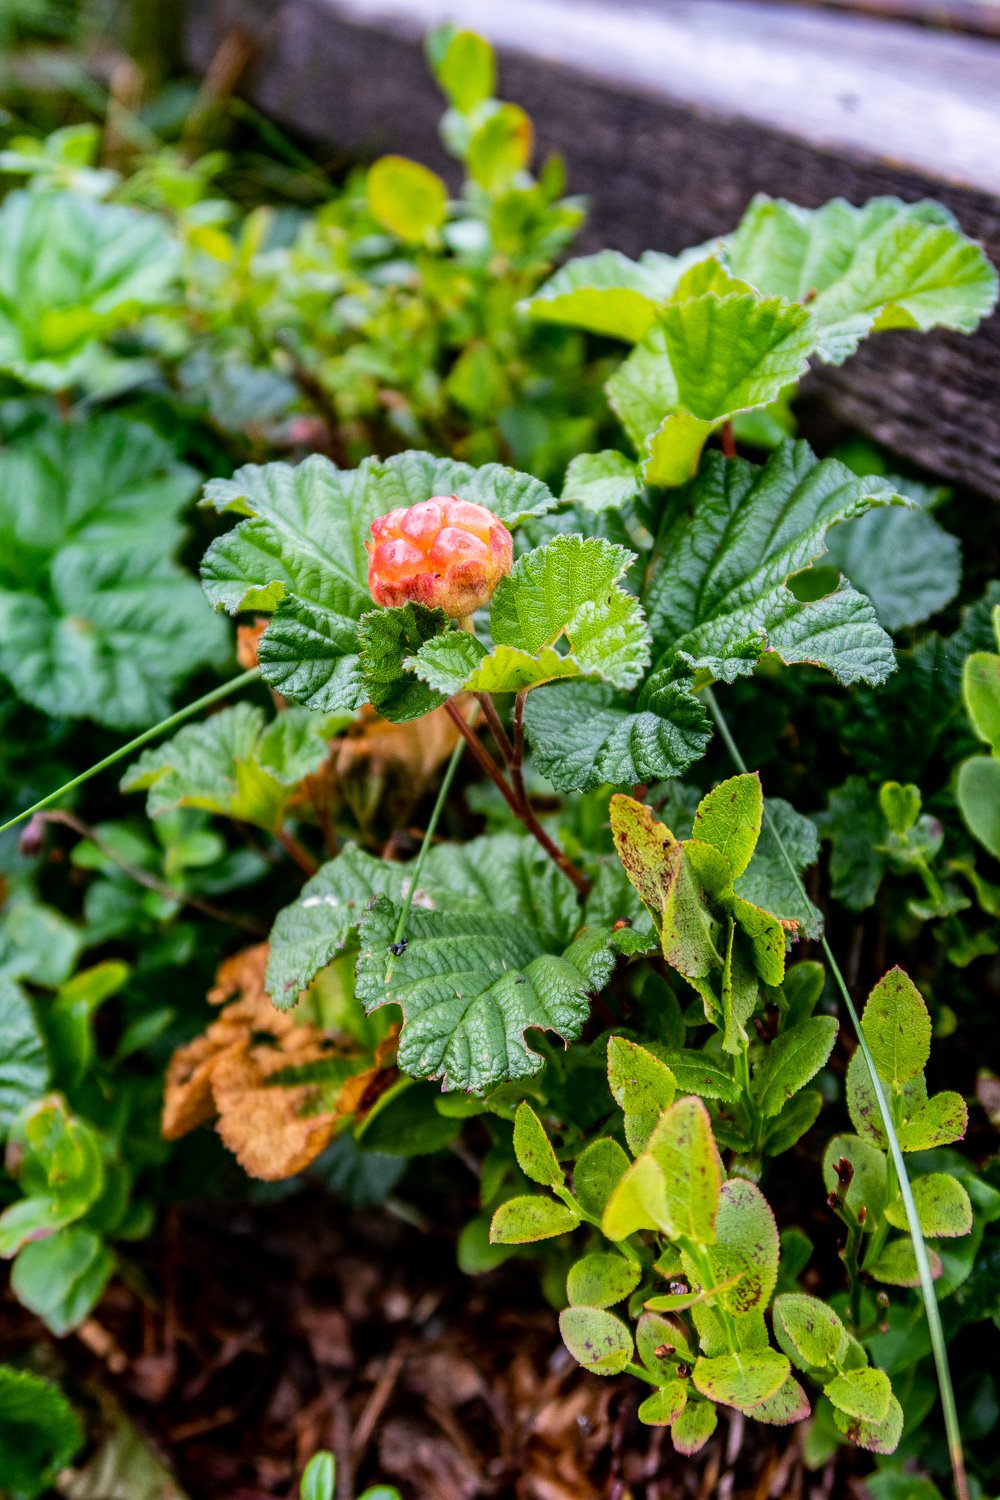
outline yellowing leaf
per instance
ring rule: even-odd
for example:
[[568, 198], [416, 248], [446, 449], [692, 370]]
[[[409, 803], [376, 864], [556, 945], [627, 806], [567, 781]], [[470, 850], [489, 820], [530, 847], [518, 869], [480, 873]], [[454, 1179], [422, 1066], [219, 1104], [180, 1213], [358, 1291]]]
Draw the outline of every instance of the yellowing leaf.
[[716, 848], [724, 857], [734, 880], [743, 874], [752, 856], [761, 832], [763, 813], [763, 796], [759, 775], [755, 773], [735, 776], [719, 784], [701, 800], [695, 813], [692, 837]]
[[715, 1239], [715, 1227], [723, 1172], [708, 1112], [700, 1098], [690, 1097], [678, 1101], [662, 1116], [649, 1142], [648, 1153], [661, 1169], [671, 1237], [685, 1236], [700, 1245], [711, 1245]]
[[444, 221], [448, 196], [446, 185], [437, 175], [421, 164], [399, 155], [388, 155], [377, 160], [369, 170], [367, 181], [367, 195], [373, 214], [381, 224], [409, 244], [424, 244]]

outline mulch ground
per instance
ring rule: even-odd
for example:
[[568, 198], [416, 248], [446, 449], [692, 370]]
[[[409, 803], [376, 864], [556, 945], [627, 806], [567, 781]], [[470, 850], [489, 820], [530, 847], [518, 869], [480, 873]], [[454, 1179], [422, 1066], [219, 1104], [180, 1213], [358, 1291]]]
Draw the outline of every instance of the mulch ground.
[[385, 1212], [351, 1213], [317, 1190], [269, 1207], [196, 1205], [170, 1210], [160, 1232], [107, 1294], [81, 1333], [56, 1343], [9, 1295], [0, 1302], [0, 1357], [30, 1357], [62, 1375], [96, 1410], [95, 1391], [110, 1391], [174, 1471], [191, 1500], [269, 1500], [296, 1495], [300, 1470], [318, 1447], [338, 1453], [338, 1500], [347, 1500], [377, 1481], [396, 1485], [406, 1500], [599, 1500], [671, 1500], [862, 1497], [865, 1491], [848, 1466], [805, 1472], [795, 1429], [767, 1429], [729, 1412], [704, 1450], [692, 1459], [675, 1454], [666, 1433], [637, 1423], [640, 1384], [631, 1378], [601, 1379], [582, 1373], [561, 1345], [554, 1312], [542, 1301], [530, 1269], [515, 1262], [475, 1279], [459, 1274], [450, 1238], [416, 1230]]

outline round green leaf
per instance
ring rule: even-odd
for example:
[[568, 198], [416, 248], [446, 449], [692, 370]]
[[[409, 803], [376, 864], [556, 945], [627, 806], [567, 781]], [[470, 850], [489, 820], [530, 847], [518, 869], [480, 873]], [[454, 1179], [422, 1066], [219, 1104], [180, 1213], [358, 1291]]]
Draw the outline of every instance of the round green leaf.
[[972, 834], [993, 857], [1000, 857], [1000, 762], [992, 757], [974, 756], [963, 762], [959, 769], [956, 785], [956, 798], [965, 823]]
[[882, 1424], [874, 1424], [849, 1415], [835, 1408], [833, 1414], [836, 1426], [852, 1443], [866, 1451], [879, 1454], [888, 1454], [894, 1452], [902, 1434], [904, 1419], [903, 1411], [895, 1396], [890, 1396], [888, 1413]]
[[658, 1389], [641, 1403], [638, 1409], [638, 1419], [646, 1425], [659, 1426], [671, 1426], [684, 1410], [687, 1403], [687, 1387], [684, 1381], [674, 1379]]
[[839, 1374], [824, 1387], [825, 1394], [835, 1407], [849, 1416], [858, 1418], [875, 1426], [881, 1425], [887, 1419], [892, 1392], [888, 1377], [880, 1370], [873, 1368], [863, 1368]]
[[568, 1207], [547, 1196], [533, 1195], [509, 1199], [499, 1207], [494, 1216], [490, 1232], [491, 1244], [513, 1244], [528, 1243], [553, 1237], [576, 1228], [580, 1220]]
[[[912, 1189], [921, 1229], [926, 1237], [959, 1237], [969, 1233], [973, 1226], [972, 1206], [966, 1189], [956, 1178], [946, 1173], [932, 1173], [913, 1182]], [[885, 1207], [885, 1217], [894, 1228], [905, 1230], [909, 1227], [902, 1198]]]
[[772, 1396], [782, 1387], [789, 1374], [789, 1359], [783, 1354], [766, 1348], [723, 1355], [712, 1359], [699, 1357], [694, 1366], [693, 1378], [696, 1388], [709, 1399], [747, 1410]]
[[437, 175], [421, 164], [399, 155], [388, 155], [377, 160], [369, 170], [367, 181], [367, 195], [373, 213], [380, 223], [408, 244], [423, 244], [444, 221], [448, 195], [446, 185]]
[[687, 1456], [693, 1455], [701, 1449], [712, 1435], [717, 1424], [717, 1413], [715, 1405], [709, 1401], [689, 1401], [671, 1426], [671, 1438], [676, 1451]]
[[573, 1171], [573, 1190], [577, 1199], [586, 1212], [600, 1219], [615, 1186], [630, 1165], [628, 1157], [616, 1141], [609, 1138], [600, 1138], [589, 1145], [575, 1163]]
[[626, 1324], [612, 1313], [596, 1308], [579, 1306], [565, 1309], [560, 1315], [559, 1324], [563, 1340], [573, 1357], [586, 1369], [596, 1374], [611, 1375], [620, 1373], [631, 1359], [634, 1351], [632, 1337]]
[[608, 1308], [624, 1300], [638, 1285], [641, 1278], [641, 1266], [619, 1255], [598, 1253], [585, 1256], [570, 1268], [567, 1278], [567, 1296], [571, 1306], [586, 1306], [598, 1308]]

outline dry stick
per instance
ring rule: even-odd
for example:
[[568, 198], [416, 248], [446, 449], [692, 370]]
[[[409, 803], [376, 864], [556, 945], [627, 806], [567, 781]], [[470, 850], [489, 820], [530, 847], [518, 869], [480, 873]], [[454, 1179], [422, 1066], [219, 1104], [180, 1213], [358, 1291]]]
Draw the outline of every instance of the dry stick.
[[97, 849], [133, 880], [167, 899], [196, 908], [206, 915], [260, 937], [266, 937], [269, 928], [253, 919], [231, 913], [197, 896], [179, 891], [116, 854], [101, 838], [97, 831], [69, 812], [62, 810], [37, 813], [38, 820], [63, 824], [94, 844]]
[[0, 826], [0, 833], [47, 807], [65, 793], [86, 781], [166, 731], [183, 722], [197, 712], [255, 680], [260, 676], [260, 669], [255, 667], [241, 674], [201, 697], [129, 742], [54, 791], [29, 808], [24, 810]]
[[[828, 941], [824, 935], [822, 947], [856, 1033], [878, 1103], [906, 1214], [918, 1270], [935, 1363], [957, 1500], [969, 1500], [961, 1437], [942, 1324], [924, 1239], [906, 1167], [899, 1144], [892, 1115], [851, 995]], [[734, 764], [745, 775], [747, 768], [711, 688], [706, 686], [704, 693], [706, 703]], [[792, 862], [780, 833], [764, 801], [764, 816], [798, 890], [805, 896], [805, 888]]]

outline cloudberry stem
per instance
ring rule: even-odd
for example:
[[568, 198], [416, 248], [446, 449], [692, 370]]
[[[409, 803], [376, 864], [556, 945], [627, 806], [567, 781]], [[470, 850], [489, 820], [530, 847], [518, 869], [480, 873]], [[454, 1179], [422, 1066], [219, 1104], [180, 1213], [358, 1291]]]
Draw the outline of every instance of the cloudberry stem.
[[454, 701], [450, 699], [444, 706], [450, 717], [465, 739], [480, 765], [500, 792], [512, 812], [571, 881], [584, 900], [590, 893], [591, 884], [573, 864], [543, 829], [526, 798], [520, 801], [504, 778], [499, 767], [463, 718]]
[[508, 768], [513, 769], [513, 749], [507, 734], [500, 720], [491, 696], [488, 692], [476, 692], [475, 696], [479, 702], [496, 744]]
[[307, 850], [285, 829], [276, 830], [275, 837], [297, 865], [310, 877], [316, 874], [319, 868], [319, 864]]
[[510, 763], [511, 779], [516, 793], [523, 805], [527, 805], [527, 796], [524, 784], [522, 771], [524, 747], [524, 729], [523, 718], [526, 689], [516, 694], [513, 718], [513, 754]]

